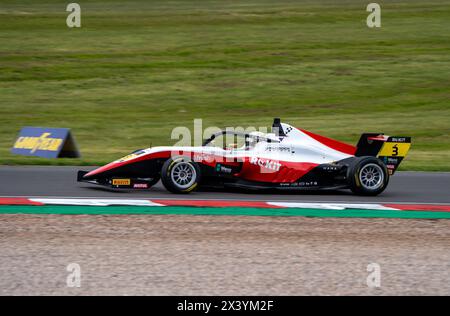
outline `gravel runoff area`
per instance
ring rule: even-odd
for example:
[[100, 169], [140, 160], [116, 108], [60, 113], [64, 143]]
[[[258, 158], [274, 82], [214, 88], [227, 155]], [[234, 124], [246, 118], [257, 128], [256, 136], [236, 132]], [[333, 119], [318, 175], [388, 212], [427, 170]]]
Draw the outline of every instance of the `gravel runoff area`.
[[[392, 295], [403, 294], [450, 295], [450, 220], [364, 219], [336, 218], [208, 216], [156, 216], [28, 215], [5, 215], [0, 215], [0, 295], [311, 295]], [[379, 263], [381, 270], [381, 287], [369, 288], [366, 281], [369, 274], [366, 267], [371, 263]], [[81, 287], [68, 287], [66, 281], [69, 274], [66, 269], [71, 262], [81, 266]]]

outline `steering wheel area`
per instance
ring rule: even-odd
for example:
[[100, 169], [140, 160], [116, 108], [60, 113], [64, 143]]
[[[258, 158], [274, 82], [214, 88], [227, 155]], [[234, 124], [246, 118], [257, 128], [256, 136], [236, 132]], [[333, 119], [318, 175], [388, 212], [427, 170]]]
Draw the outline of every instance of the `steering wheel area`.
[[[224, 130], [210, 136], [210, 137], [203, 142], [203, 146], [215, 146], [215, 141], [218, 137], [228, 135], [232, 135], [235, 137], [242, 137], [244, 140], [244, 146], [240, 147], [241, 149], [248, 150], [252, 149], [255, 145], [261, 141], [272, 142], [277, 142], [273, 140], [273, 139], [258, 135], [252, 135], [252, 134], [233, 131]], [[235, 150], [240, 146], [236, 143], [231, 143], [225, 144], [225, 143], [220, 146], [218, 144], [217, 147], [220, 147], [225, 150]]]

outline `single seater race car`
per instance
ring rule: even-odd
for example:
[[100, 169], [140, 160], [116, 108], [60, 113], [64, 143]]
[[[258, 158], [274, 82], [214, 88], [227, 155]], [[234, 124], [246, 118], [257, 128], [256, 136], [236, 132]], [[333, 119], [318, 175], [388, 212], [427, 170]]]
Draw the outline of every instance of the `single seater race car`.
[[[78, 171], [78, 181], [106, 186], [111, 188], [148, 189], [161, 180], [165, 188], [174, 193], [189, 193], [201, 186], [210, 186], [222, 188], [230, 187], [248, 189], [312, 190], [331, 189], [351, 189], [355, 194], [366, 195], [376, 195], [384, 191], [388, 184], [390, 176], [394, 174], [402, 160], [407, 154], [411, 145], [411, 137], [392, 137], [379, 133], [364, 133], [355, 147], [351, 145], [306, 131], [281, 122], [277, 117], [272, 124], [272, 133], [252, 132], [248, 133], [225, 130], [214, 134], [203, 142], [203, 146], [192, 147], [178, 146], [156, 147], [136, 151], [125, 157], [90, 172]], [[227, 141], [231, 139], [234, 143], [226, 144], [220, 143], [220, 139]]]

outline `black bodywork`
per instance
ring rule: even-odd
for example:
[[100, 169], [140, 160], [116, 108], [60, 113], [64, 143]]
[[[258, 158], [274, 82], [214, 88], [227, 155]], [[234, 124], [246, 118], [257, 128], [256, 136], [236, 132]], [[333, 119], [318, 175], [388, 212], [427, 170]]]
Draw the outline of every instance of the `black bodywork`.
[[[348, 187], [347, 180], [347, 171], [355, 157], [352, 157], [333, 164], [323, 164], [318, 166], [296, 181], [292, 183], [278, 183], [254, 181], [250, 181], [238, 178], [232, 175], [240, 172], [240, 166], [228, 165], [225, 163], [219, 163], [214, 167], [200, 164], [201, 173], [202, 175], [201, 186], [218, 188], [223, 187], [252, 189], [255, 190], [267, 189], [290, 190], [297, 190], [340, 189]], [[112, 188], [133, 189], [147, 189], [154, 185], [160, 177], [159, 173], [163, 164], [166, 159], [153, 159], [155, 160], [144, 161], [107, 171], [99, 177], [90, 179], [84, 178], [88, 171], [78, 171], [77, 181], [93, 184], [101, 185]]]

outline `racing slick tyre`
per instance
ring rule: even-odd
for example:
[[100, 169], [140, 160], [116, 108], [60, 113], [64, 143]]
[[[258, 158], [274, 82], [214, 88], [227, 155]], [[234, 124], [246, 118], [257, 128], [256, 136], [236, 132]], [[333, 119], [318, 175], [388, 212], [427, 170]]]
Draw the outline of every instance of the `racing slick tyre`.
[[360, 195], [374, 196], [379, 194], [384, 191], [388, 184], [389, 180], [389, 175], [386, 166], [382, 161], [375, 157], [368, 157], [357, 157], [348, 170], [348, 174], [349, 186], [353, 193]]
[[173, 193], [188, 193], [192, 191], [197, 188], [201, 176], [201, 172], [199, 166], [194, 162], [187, 158], [183, 157], [178, 157], [176, 158], [170, 158], [163, 164], [161, 172], [161, 180], [165, 188], [169, 191]]

